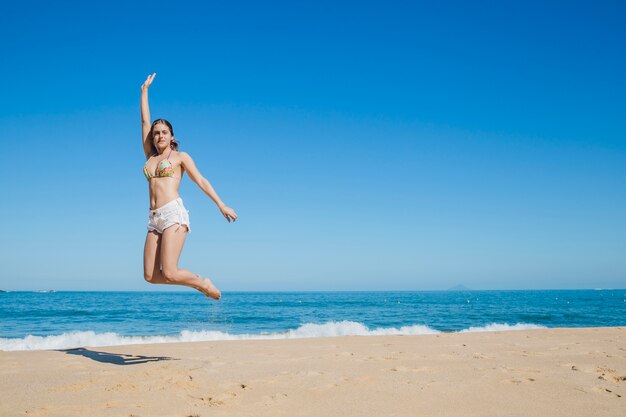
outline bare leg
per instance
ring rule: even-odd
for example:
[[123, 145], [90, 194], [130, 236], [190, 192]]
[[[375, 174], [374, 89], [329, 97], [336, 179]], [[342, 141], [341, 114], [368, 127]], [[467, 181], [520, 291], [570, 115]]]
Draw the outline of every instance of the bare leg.
[[[166, 277], [161, 269], [162, 235], [152, 231], [147, 233], [144, 251], [144, 277], [146, 281], [155, 284], [162, 284], [183, 285], [191, 287], [200, 291], [212, 298], [218, 299], [221, 295], [220, 291], [215, 287], [209, 279], [203, 279], [198, 275], [193, 274], [186, 270], [176, 270], [184, 273], [188, 278], [191, 274], [191, 281], [185, 280], [182, 281]], [[184, 225], [177, 231], [184, 232], [185, 238], [187, 230]], [[177, 264], [182, 248], [182, 243], [175, 260]], [[173, 226], [174, 230], [179, 226]], [[173, 229], [169, 227], [167, 230]]]
[[161, 272], [160, 245], [161, 247], [161, 235], [152, 230], [147, 233], [144, 249], [144, 279], [148, 282], [155, 284], [169, 284], [162, 275]]
[[188, 231], [187, 226], [181, 226], [175, 225], [166, 229], [161, 236], [160, 253], [162, 268], [161, 274], [163, 278], [173, 284], [189, 286], [202, 292], [209, 297], [216, 299], [221, 298], [221, 293], [208, 278], [202, 278], [198, 275], [187, 270], [178, 268], [178, 262]]

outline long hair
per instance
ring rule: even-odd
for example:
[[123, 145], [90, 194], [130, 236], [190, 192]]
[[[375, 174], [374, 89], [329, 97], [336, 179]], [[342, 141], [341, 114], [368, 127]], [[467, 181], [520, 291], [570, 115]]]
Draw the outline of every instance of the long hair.
[[[153, 134], [154, 126], [159, 123], [162, 123], [166, 125], [170, 131], [172, 137], [170, 145], [171, 149], [178, 151], [179, 146], [179, 142], [175, 139], [174, 134], [173, 128], [170, 122], [165, 119], [157, 119], [151, 124], [150, 135], [151, 139], [153, 138]], [[159, 153], [153, 143], [153, 152], [157, 154]]]

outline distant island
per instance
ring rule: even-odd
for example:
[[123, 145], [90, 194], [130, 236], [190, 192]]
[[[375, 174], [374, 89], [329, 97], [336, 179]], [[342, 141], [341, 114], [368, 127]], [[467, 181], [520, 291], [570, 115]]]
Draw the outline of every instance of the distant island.
[[447, 291], [471, 291], [471, 289], [463, 285], [459, 284], [460, 285], [456, 285], [448, 289]]

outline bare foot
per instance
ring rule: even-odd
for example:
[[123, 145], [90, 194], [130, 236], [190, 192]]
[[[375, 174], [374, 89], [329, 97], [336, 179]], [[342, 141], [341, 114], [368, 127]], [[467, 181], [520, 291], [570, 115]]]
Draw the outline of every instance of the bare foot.
[[221, 298], [221, 294], [220, 290], [215, 287], [210, 279], [206, 278], [202, 278], [203, 282], [203, 284], [201, 288], [200, 287], [200, 291], [208, 297], [218, 300]]

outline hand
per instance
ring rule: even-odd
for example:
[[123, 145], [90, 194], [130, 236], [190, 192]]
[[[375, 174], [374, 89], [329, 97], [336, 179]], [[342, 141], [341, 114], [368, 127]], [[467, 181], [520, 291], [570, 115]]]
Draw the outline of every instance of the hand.
[[221, 212], [228, 222], [229, 222], [230, 224], [231, 218], [233, 222], [236, 221], [237, 217], [236, 213], [230, 208], [224, 205], [225, 206], [220, 206], [219, 208]]
[[141, 87], [143, 91], [144, 90], [147, 90], [150, 86], [156, 75], [156, 73], [152, 73], [154, 74], [149, 75], [146, 80]]

